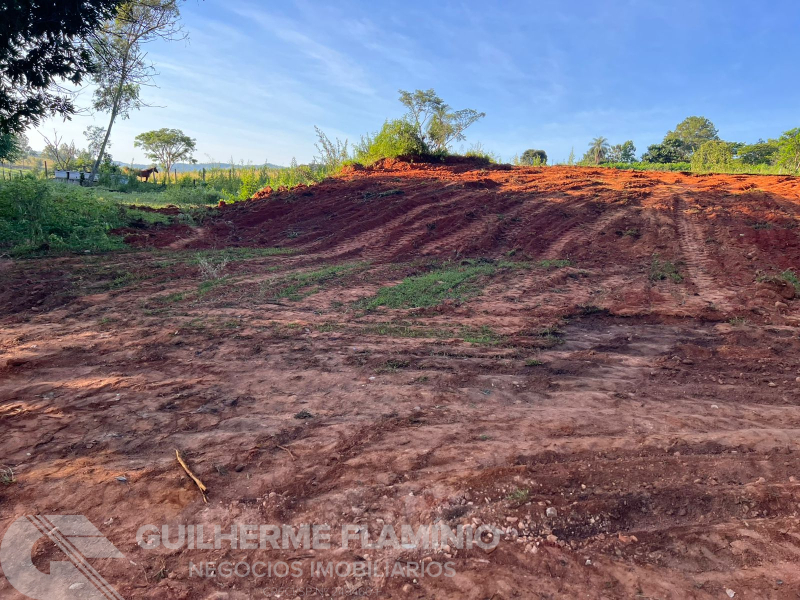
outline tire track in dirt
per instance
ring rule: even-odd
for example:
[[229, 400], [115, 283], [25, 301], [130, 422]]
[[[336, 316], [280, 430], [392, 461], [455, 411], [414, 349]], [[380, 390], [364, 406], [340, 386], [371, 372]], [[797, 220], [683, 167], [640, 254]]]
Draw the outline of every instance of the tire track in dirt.
[[[380, 248], [376, 258], [383, 260], [390, 259], [396, 255], [406, 253], [414, 247], [416, 241], [422, 239], [422, 243], [413, 248], [428, 254], [442, 247], [454, 246], [453, 239], [475, 237], [476, 232], [486, 228], [487, 224], [484, 219], [477, 219], [466, 227], [458, 227], [452, 232], [442, 237], [436, 238], [434, 242], [425, 243], [425, 238], [429, 236], [428, 223], [435, 223], [436, 219], [452, 214], [459, 204], [469, 205], [469, 201], [481, 194], [481, 192], [470, 191], [457, 194], [443, 203], [430, 204], [426, 205], [433, 213], [430, 219], [414, 219], [414, 227], [409, 227], [405, 222], [400, 224], [404, 233], [384, 246], [378, 243], [373, 248]], [[390, 238], [396, 234], [397, 228], [393, 231], [384, 232], [384, 237]], [[449, 245], [445, 244], [445, 240], [451, 241]]]
[[[367, 252], [366, 258], [382, 260], [390, 258], [411, 242], [415, 238], [425, 234], [426, 229], [420, 226], [427, 221], [426, 215], [431, 213], [440, 214], [446, 214], [453, 205], [476, 194], [471, 194], [458, 194], [444, 202], [433, 196], [427, 197], [419, 200], [420, 204], [388, 221], [370, 228], [365, 232], [352, 236], [348, 242], [337, 245], [326, 252], [320, 252], [319, 257], [338, 258], [360, 252]], [[398, 232], [402, 232], [401, 236], [393, 241], [387, 241]], [[362, 229], [364, 223], [353, 224], [354, 228]], [[310, 247], [312, 251], [319, 243], [312, 243]], [[407, 194], [409, 198], [413, 199], [413, 194]], [[426, 188], [420, 194], [426, 193]]]
[[593, 223], [587, 225], [585, 220], [577, 222], [570, 226], [563, 232], [559, 236], [557, 240], [549, 245], [540, 258], [548, 260], [552, 260], [564, 258], [563, 253], [568, 246], [573, 246], [577, 244], [587, 244], [591, 243], [591, 238], [595, 235], [599, 233], [615, 220], [624, 216], [629, 209], [615, 209], [605, 214], [599, 213]]
[[[412, 209], [379, 226], [372, 229], [367, 233], [352, 237], [349, 242], [337, 245], [327, 251], [320, 252], [318, 256], [322, 258], [338, 258], [351, 255], [358, 252], [362, 252], [366, 249], [381, 247], [385, 241], [389, 231], [403, 228], [409, 220], [417, 219], [423, 214], [431, 209], [431, 204], [423, 204]], [[315, 242], [310, 245], [311, 251], [320, 244]], [[324, 244], [325, 240], [320, 241]]]
[[[462, 249], [485, 237], [492, 236], [496, 241], [514, 239], [513, 234], [526, 224], [521, 221], [510, 226], [504, 226], [504, 221], [497, 221], [497, 213], [492, 212], [480, 217], [476, 217], [465, 226], [457, 227], [424, 247], [427, 252], [444, 252], [448, 248], [455, 248]], [[521, 218], [520, 215], [526, 210], [526, 205], [512, 198], [505, 198], [506, 201], [516, 205], [511, 210], [507, 210], [507, 205], [495, 208], [499, 210], [503, 210], [505, 218], [511, 220]], [[526, 222], [529, 216], [525, 215]]]
[[688, 215], [686, 202], [682, 195], [677, 195], [675, 202], [675, 219], [679, 236], [679, 242], [690, 281], [697, 290], [699, 296], [694, 298], [699, 302], [715, 306], [720, 309], [731, 310], [735, 307], [736, 294], [725, 286], [712, 274], [714, 270], [714, 263], [708, 255], [701, 240], [703, 235], [702, 228], [699, 222], [694, 218]]

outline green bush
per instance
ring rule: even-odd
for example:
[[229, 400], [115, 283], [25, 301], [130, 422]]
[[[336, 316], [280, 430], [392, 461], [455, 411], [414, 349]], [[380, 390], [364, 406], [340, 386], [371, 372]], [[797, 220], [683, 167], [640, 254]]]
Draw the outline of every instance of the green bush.
[[730, 170], [733, 164], [734, 152], [733, 144], [718, 140], [704, 142], [693, 154], [691, 160], [691, 165], [692, 171], [701, 172], [708, 172], [710, 171], [723, 172]]
[[481, 143], [477, 142], [470, 147], [465, 153], [465, 156], [473, 158], [480, 158], [486, 160], [488, 163], [497, 164], [503, 162], [500, 156], [485, 149]]
[[382, 158], [413, 157], [419, 157], [427, 155], [429, 151], [428, 147], [418, 134], [414, 126], [406, 120], [398, 119], [385, 122], [380, 131], [373, 136], [364, 136], [354, 149], [354, 157], [356, 161], [365, 164], [370, 164]]
[[167, 222], [169, 217], [156, 213], [150, 213], [127, 208], [116, 201], [98, 196], [94, 190], [71, 185], [40, 180], [27, 176], [7, 182], [0, 182], [0, 252], [13, 256], [107, 251], [124, 247], [121, 238], [109, 234], [110, 230], [131, 225], [137, 222]]
[[529, 149], [524, 151], [519, 161], [523, 165], [535, 166], [546, 165], [548, 160], [547, 153], [543, 150]]

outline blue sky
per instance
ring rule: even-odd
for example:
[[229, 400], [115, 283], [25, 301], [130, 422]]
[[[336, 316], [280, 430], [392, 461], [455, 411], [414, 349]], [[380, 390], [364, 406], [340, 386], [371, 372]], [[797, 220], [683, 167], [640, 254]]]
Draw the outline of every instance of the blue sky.
[[[360, 1], [267, 3], [244, 0], [187, 0], [181, 12], [190, 41], [149, 46], [150, 57], [159, 71], [154, 87], [142, 91], [150, 105], [114, 126], [111, 152], [116, 160], [145, 162], [144, 155], [132, 146], [136, 133], [162, 127], [177, 127], [198, 140], [197, 160], [289, 163], [293, 156], [304, 163], [314, 156], [315, 124], [333, 137], [354, 139], [402, 113], [396, 90], [433, 88], [454, 108], [473, 108], [488, 113], [485, 119], [470, 129], [464, 149], [475, 141], [507, 160], [528, 148], [544, 148], [553, 161], [565, 160], [573, 146], [580, 157], [592, 137], [603, 135], [615, 144], [632, 138], [640, 154], [689, 114], [711, 118], [725, 140], [752, 142], [800, 125], [800, 4], [795, 0], [757, 2], [738, 0], [641, 0], [501, 2], [374, 2]], [[52, 118], [40, 127], [46, 133], [56, 127], [65, 137], [85, 146], [82, 133], [88, 124], [105, 125], [105, 114], [76, 117], [68, 123]], [[32, 147], [43, 147], [39, 133], [29, 132]], [[90, 88], [78, 100], [89, 105]]]

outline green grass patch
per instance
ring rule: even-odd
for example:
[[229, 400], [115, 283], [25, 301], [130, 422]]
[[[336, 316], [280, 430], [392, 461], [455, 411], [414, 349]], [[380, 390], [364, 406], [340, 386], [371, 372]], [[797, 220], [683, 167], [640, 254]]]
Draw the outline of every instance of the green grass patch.
[[387, 372], [391, 373], [399, 371], [397, 370], [408, 368], [410, 365], [409, 361], [401, 359], [391, 359], [386, 361], [382, 367], [377, 371], [382, 372]]
[[661, 260], [658, 255], [654, 255], [651, 262], [649, 278], [652, 282], [670, 279], [675, 283], [679, 283], [683, 281], [683, 276], [679, 271], [675, 263], [665, 260]]
[[275, 300], [284, 299], [295, 301], [317, 293], [325, 285], [351, 274], [363, 266], [362, 263], [329, 266], [311, 271], [290, 274], [269, 282], [265, 285], [265, 289], [272, 290], [271, 299]]
[[471, 328], [465, 327], [460, 330], [460, 337], [466, 342], [479, 345], [498, 345], [503, 341], [504, 337], [496, 333], [488, 326], [483, 326], [479, 328]]
[[375, 297], [361, 301], [361, 306], [367, 310], [373, 310], [383, 306], [389, 308], [415, 308], [435, 306], [448, 299], [462, 301], [480, 293], [480, 286], [476, 283], [480, 277], [493, 274], [497, 267], [488, 263], [480, 263], [476, 264], [472, 261], [466, 261], [467, 265], [446, 269], [438, 269], [422, 275], [407, 278], [397, 285], [384, 287], [379, 290]]
[[218, 287], [224, 285], [228, 283], [228, 279], [225, 277], [214, 279], [207, 279], [201, 282], [198, 286], [198, 296], [200, 299]]
[[170, 304], [180, 302], [186, 298], [187, 294], [186, 292], [177, 292], [166, 295], [153, 298], [154, 301], [164, 304]]
[[784, 270], [780, 275], [781, 279], [790, 283], [794, 286], [797, 292], [800, 293], [800, 279], [794, 271], [790, 270]]
[[517, 505], [521, 505], [529, 501], [530, 497], [530, 490], [522, 488], [516, 488], [512, 493], [507, 496], [507, 500], [511, 503]]
[[446, 329], [388, 323], [380, 323], [368, 326], [364, 329], [365, 333], [392, 337], [405, 338], [429, 338], [444, 339], [454, 337], [453, 333]]
[[539, 261], [536, 265], [540, 268], [548, 270], [551, 270], [573, 266], [573, 262], [568, 259], [553, 259], [549, 260], [545, 260]]

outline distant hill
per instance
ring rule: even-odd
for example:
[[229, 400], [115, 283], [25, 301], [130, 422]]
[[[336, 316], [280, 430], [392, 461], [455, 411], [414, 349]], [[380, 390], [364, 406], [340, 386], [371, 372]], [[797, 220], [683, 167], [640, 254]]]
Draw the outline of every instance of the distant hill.
[[[213, 168], [229, 169], [232, 165], [229, 163], [200, 163], [194, 164], [178, 163], [172, 166], [172, 170], [177, 170], [178, 174], [190, 171], [196, 171], [204, 169], [209, 170]], [[130, 167], [141, 170], [152, 167], [152, 163], [146, 164], [136, 163], [132, 164], [114, 160], [114, 164], [123, 167]], [[274, 164], [267, 163], [266, 167], [273, 169], [282, 169], [287, 167]], [[245, 167], [250, 166], [259, 167], [264, 165], [245, 165]], [[241, 165], [233, 165], [234, 168], [241, 168]]]

